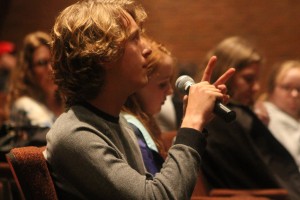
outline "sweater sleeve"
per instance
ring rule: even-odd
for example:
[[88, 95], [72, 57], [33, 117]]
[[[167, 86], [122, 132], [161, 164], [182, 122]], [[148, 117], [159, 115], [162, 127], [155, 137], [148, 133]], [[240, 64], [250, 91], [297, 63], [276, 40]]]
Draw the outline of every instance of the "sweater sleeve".
[[205, 149], [206, 145], [206, 139], [207, 133], [208, 133], [206, 129], [203, 130], [203, 132], [201, 132], [191, 128], [182, 128], [178, 131], [176, 139], [175, 144], [183, 144], [189, 146], [194, 149], [201, 155], [202, 155]]
[[[47, 161], [49, 162], [56, 186], [60, 194], [67, 194], [75, 199], [129, 199], [136, 200], [145, 199], [149, 200], [154, 199], [190, 199], [196, 183], [201, 162], [201, 157], [199, 153], [205, 147], [198, 147], [205, 144], [205, 136], [197, 131], [190, 129], [179, 129], [177, 141], [170, 149], [161, 170], [153, 176], [144, 173], [135, 168], [135, 162], [142, 160], [140, 153], [138, 155], [126, 148], [120, 152], [120, 148], [109, 142], [108, 133], [101, 133], [89, 126], [84, 125], [80, 126], [78, 122], [71, 123], [67, 118], [68, 125], [73, 131], [62, 129], [66, 124], [64, 120], [54, 126], [59, 126], [59, 131], [56, 132], [50, 131], [47, 137], [48, 141], [47, 148]], [[127, 143], [133, 143], [126, 132], [118, 137], [124, 137], [118, 142]], [[133, 145], [128, 145], [129, 148]]]

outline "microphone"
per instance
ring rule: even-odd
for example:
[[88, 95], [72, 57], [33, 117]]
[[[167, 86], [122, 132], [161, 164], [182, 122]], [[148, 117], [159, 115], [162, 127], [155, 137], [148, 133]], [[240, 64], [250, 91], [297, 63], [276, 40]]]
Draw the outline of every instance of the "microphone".
[[[229, 123], [236, 119], [236, 115], [235, 111], [230, 110], [229, 108], [224, 105], [219, 101], [216, 101], [213, 112], [218, 116], [224, 120]], [[176, 81], [175, 85], [178, 90], [182, 93], [188, 94], [189, 93], [189, 89], [191, 85], [195, 84], [194, 80], [189, 76], [185, 75], [181, 75]]]

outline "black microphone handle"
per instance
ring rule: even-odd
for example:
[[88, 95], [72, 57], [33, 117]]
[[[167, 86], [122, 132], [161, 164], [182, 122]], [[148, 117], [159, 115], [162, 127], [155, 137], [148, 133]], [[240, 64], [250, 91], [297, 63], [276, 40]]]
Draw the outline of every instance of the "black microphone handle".
[[[213, 112], [219, 117], [222, 118], [225, 122], [229, 123], [235, 120], [236, 118], [236, 112], [230, 109], [223, 104], [218, 100], [217, 100], [215, 104]], [[189, 85], [186, 89], [185, 91], [187, 95], [188, 93], [189, 95], [189, 89], [191, 85]]]

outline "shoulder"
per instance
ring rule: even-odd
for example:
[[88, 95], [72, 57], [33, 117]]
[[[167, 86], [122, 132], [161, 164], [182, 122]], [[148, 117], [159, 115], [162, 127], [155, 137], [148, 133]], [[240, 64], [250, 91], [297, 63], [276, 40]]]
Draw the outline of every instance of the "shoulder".
[[28, 104], [32, 105], [36, 105], [39, 103], [32, 98], [28, 96], [21, 96], [23, 97], [19, 97], [18, 100], [17, 98], [13, 105], [16, 107], [19, 107], [28, 105]]
[[16, 121], [15, 120], [19, 121], [23, 123], [28, 123], [24, 121], [28, 121], [31, 125], [41, 126], [44, 127], [44, 126], [48, 127], [52, 125], [55, 118], [55, 117], [54, 113], [45, 106], [32, 98], [27, 96], [23, 96], [19, 98], [13, 103], [13, 104], [10, 115], [12, 121]]
[[[92, 152], [91, 148], [96, 146], [100, 147], [106, 144], [105, 139], [105, 135], [99, 130], [95, 126], [97, 125], [91, 124], [86, 118], [91, 114], [84, 110], [78, 114], [78, 112], [73, 112], [75, 110], [71, 109], [66, 112], [61, 114], [56, 120], [48, 132], [46, 137], [47, 139], [47, 148], [48, 156], [55, 155], [56, 158], [65, 156], [62, 154], [75, 155], [85, 155], [89, 153], [87, 152]], [[95, 119], [99, 124], [102, 122], [98, 122], [102, 119]]]
[[269, 113], [270, 112], [280, 112], [280, 111], [277, 106], [272, 103], [273, 102], [265, 101], [263, 104]]
[[36, 112], [37, 113], [47, 113], [51, 112], [52, 113], [45, 105], [28, 96], [24, 96], [19, 98], [13, 103], [13, 109], [18, 110], [16, 111], [21, 110], [26, 111], [27, 113], [31, 112], [30, 113]]

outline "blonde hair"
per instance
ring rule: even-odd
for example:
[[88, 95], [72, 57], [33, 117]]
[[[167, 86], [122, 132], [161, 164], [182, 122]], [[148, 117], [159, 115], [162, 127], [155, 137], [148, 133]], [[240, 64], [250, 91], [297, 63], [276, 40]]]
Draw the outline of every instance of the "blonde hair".
[[53, 66], [55, 81], [64, 96], [66, 105], [70, 106], [79, 101], [94, 98], [98, 95], [99, 91], [104, 83], [104, 75], [103, 64], [115, 61], [123, 55], [124, 48], [124, 44], [129, 35], [128, 25], [129, 19], [125, 13], [129, 14], [140, 27], [147, 15], [141, 6], [136, 5], [132, 0], [83, 0], [72, 5], [63, 10], [56, 20], [52, 33], [52, 44]]
[[[241, 70], [245, 67], [255, 63], [262, 63], [262, 57], [257, 51], [252, 44], [243, 38], [237, 36], [233, 36], [225, 39], [218, 44], [215, 48], [208, 52], [205, 59], [205, 66], [209, 60], [213, 55], [217, 56], [217, 62], [215, 67], [211, 78], [211, 82], [215, 82], [225, 71], [231, 67], [235, 68], [237, 72]], [[232, 78], [226, 84], [228, 88], [228, 93], [231, 94], [231, 84]], [[202, 71], [205, 69], [203, 67]]]
[[275, 88], [277, 83], [281, 80], [288, 70], [295, 68], [300, 68], [300, 60], [289, 60], [285, 61], [280, 64], [275, 65], [274, 69], [271, 73], [269, 77], [268, 84], [268, 93], [272, 93], [274, 89]]
[[[137, 97], [135, 93], [128, 97], [128, 98], [123, 109], [124, 111], [132, 114], [136, 116], [143, 124], [150, 134], [156, 145], [161, 155], [165, 158], [167, 154], [167, 152], [162, 141], [161, 136], [161, 131], [159, 127], [156, 122], [155, 118], [150, 114], [145, 112], [145, 107], [144, 109], [142, 105], [143, 105]], [[172, 58], [174, 62], [173, 64], [175, 65], [175, 60], [172, 56], [170, 51], [163, 45], [152, 40], [146, 36], [144, 36], [144, 38], [150, 46], [152, 50], [152, 52], [147, 59], [148, 63], [148, 75], [149, 77], [156, 73], [159, 68], [163, 62], [164, 58], [168, 56]]]

